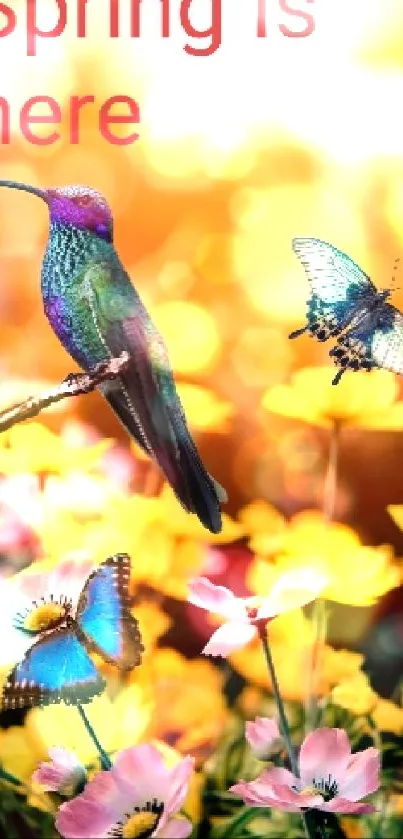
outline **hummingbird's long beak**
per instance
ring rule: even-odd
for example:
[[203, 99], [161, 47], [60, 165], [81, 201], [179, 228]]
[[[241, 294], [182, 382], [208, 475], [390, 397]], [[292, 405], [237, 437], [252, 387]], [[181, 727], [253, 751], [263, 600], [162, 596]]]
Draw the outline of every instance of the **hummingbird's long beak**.
[[47, 204], [48, 202], [47, 190], [42, 189], [22, 183], [14, 181], [4, 180], [0, 180], [0, 187], [4, 187], [9, 188], [25, 191], [34, 195], [44, 200]]

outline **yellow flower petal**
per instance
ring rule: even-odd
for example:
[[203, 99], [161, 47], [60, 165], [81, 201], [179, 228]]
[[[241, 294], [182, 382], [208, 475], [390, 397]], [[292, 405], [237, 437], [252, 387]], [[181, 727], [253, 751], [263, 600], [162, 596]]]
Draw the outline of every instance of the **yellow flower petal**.
[[205, 750], [210, 751], [217, 742], [222, 732], [228, 714], [223, 693], [223, 676], [208, 660], [188, 660], [177, 651], [165, 648], [156, 651], [147, 663], [140, 668], [136, 676], [150, 693], [154, 705], [154, 709], [147, 733], [148, 737], [155, 737], [172, 743], [174, 738], [176, 748], [183, 753]]
[[273, 555], [271, 551], [267, 551], [264, 534], [252, 538], [251, 544], [257, 553], [248, 570], [247, 581], [253, 592], [260, 595], [265, 592], [279, 573], [309, 567], [326, 578], [328, 582], [322, 593], [322, 597], [344, 604], [360, 606], [372, 605], [379, 597], [400, 584], [402, 571], [394, 559], [393, 550], [388, 545], [373, 547], [362, 545], [358, 536], [351, 528], [336, 522], [327, 525], [321, 514], [314, 511], [307, 511], [292, 517], [282, 541], [280, 552], [275, 558], [275, 567], [272, 563]]
[[226, 544], [237, 540], [243, 537], [244, 533], [244, 527], [239, 523], [234, 521], [224, 512], [222, 515], [223, 527], [221, 532], [217, 534], [212, 534], [206, 531], [195, 515], [190, 515], [180, 506], [175, 496], [170, 487], [165, 486], [161, 497], [161, 514], [164, 518], [165, 523], [169, 532], [173, 532], [179, 536], [197, 539], [204, 543], [213, 544]]
[[235, 406], [229, 402], [222, 400], [212, 391], [204, 387], [192, 384], [185, 383], [181, 383], [176, 386], [183, 405], [187, 420], [190, 427], [202, 431], [228, 432], [229, 428], [229, 420], [235, 415]]
[[403, 708], [396, 705], [392, 702], [388, 700], [379, 698], [379, 700], [375, 708], [372, 712], [372, 717], [378, 728], [382, 731], [389, 731], [399, 735], [403, 735]]
[[[121, 688], [116, 698], [112, 701], [106, 693], [94, 699], [86, 709], [86, 713], [106, 752], [113, 752], [135, 744], [141, 740], [150, 721], [152, 706], [149, 700], [145, 698], [144, 690], [138, 685], [132, 684], [126, 687]], [[44, 760], [50, 746], [61, 745], [68, 750], [75, 752], [82, 763], [87, 764], [97, 761], [98, 755], [94, 745], [84, 728], [81, 720], [75, 708], [62, 704], [43, 708], [35, 708], [29, 711], [24, 726], [21, 730]]]
[[[397, 397], [398, 387], [394, 374], [384, 370], [373, 370], [370, 375], [365, 372], [359, 372], [344, 376], [336, 387], [332, 385], [335, 369], [330, 367], [303, 368], [292, 375], [291, 384], [274, 386], [263, 395], [262, 406], [267, 410], [291, 418], [300, 419], [315, 425], [329, 427], [335, 423], [339, 423], [380, 429], [389, 428], [389, 412]], [[394, 417], [394, 429], [399, 421], [400, 410]]]
[[25, 424], [17, 424], [0, 436], [0, 472], [5, 474], [24, 473], [68, 472], [76, 470], [86, 472], [98, 464], [102, 456], [112, 445], [112, 441], [105, 439], [94, 445], [70, 445], [66, 439], [59, 435], [54, 433], [40, 422], [30, 422]]
[[238, 515], [238, 519], [244, 527], [247, 534], [251, 534], [250, 545], [252, 551], [268, 556], [279, 552], [283, 544], [283, 540], [287, 533], [287, 523], [285, 519], [273, 506], [262, 500], [256, 500], [242, 509]]
[[378, 699], [377, 695], [372, 689], [367, 676], [361, 671], [359, 671], [350, 678], [335, 686], [332, 691], [331, 698], [334, 703], [358, 715], [366, 715], [371, 713], [376, 705]]

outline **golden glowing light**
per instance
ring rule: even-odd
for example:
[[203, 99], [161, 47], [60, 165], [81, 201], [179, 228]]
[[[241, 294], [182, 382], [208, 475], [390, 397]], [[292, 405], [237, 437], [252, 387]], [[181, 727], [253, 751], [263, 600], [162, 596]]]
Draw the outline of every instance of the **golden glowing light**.
[[221, 342], [217, 326], [213, 318], [206, 309], [192, 302], [173, 301], [157, 305], [153, 311], [153, 318], [167, 345], [172, 365], [176, 372], [186, 374], [209, 370], [217, 360]]

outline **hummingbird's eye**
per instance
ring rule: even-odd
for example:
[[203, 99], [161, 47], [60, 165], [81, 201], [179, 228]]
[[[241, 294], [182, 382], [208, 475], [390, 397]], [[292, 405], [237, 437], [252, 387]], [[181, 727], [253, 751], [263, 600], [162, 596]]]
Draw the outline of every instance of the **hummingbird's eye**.
[[80, 196], [75, 199], [75, 203], [80, 207], [84, 207], [83, 208], [87, 207], [92, 204], [92, 200], [90, 196], [86, 195], [82, 195], [84, 196]]

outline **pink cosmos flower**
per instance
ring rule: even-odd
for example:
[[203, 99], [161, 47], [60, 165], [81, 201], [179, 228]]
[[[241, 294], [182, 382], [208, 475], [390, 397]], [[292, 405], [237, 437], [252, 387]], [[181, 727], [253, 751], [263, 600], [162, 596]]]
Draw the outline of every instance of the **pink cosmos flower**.
[[273, 719], [258, 717], [253, 721], [246, 722], [245, 729], [245, 735], [254, 754], [260, 759], [268, 759], [271, 752], [275, 752], [280, 746], [283, 740], [278, 727], [277, 722]]
[[61, 805], [56, 818], [56, 828], [65, 839], [91, 839], [95, 836], [101, 839], [112, 836], [146, 836], [184, 839], [192, 832], [192, 824], [188, 819], [175, 817], [187, 796], [189, 778], [194, 761], [189, 757], [183, 759], [169, 771], [165, 766], [161, 755], [157, 748], [147, 743], [121, 751], [110, 770], [98, 773], [87, 785], [82, 793], [74, 799]]
[[360, 799], [374, 792], [379, 788], [380, 758], [379, 751], [371, 747], [353, 755], [345, 730], [336, 728], [320, 728], [309, 734], [303, 742], [299, 757], [299, 778], [286, 769], [272, 768], [265, 771], [253, 782], [241, 782], [231, 787], [231, 792], [238, 794], [249, 806], [270, 807], [293, 812], [309, 807], [329, 812], [348, 814], [366, 814], [375, 811], [373, 805], [366, 803], [360, 803]]
[[215, 631], [203, 650], [203, 654], [215, 656], [219, 655], [224, 657], [248, 643], [257, 633], [258, 623], [266, 622], [285, 612], [305, 605], [315, 599], [326, 584], [326, 578], [311, 569], [302, 569], [285, 573], [273, 586], [267, 597], [254, 597], [243, 598], [237, 597], [227, 588], [215, 585], [206, 578], [200, 577], [190, 582], [188, 598], [189, 602], [206, 610], [217, 613], [227, 618], [227, 622]]
[[76, 755], [63, 748], [53, 747], [48, 750], [52, 762], [42, 762], [32, 776], [32, 780], [40, 784], [47, 791], [57, 792], [68, 797], [72, 796], [86, 780], [86, 772], [84, 767], [79, 761]]

